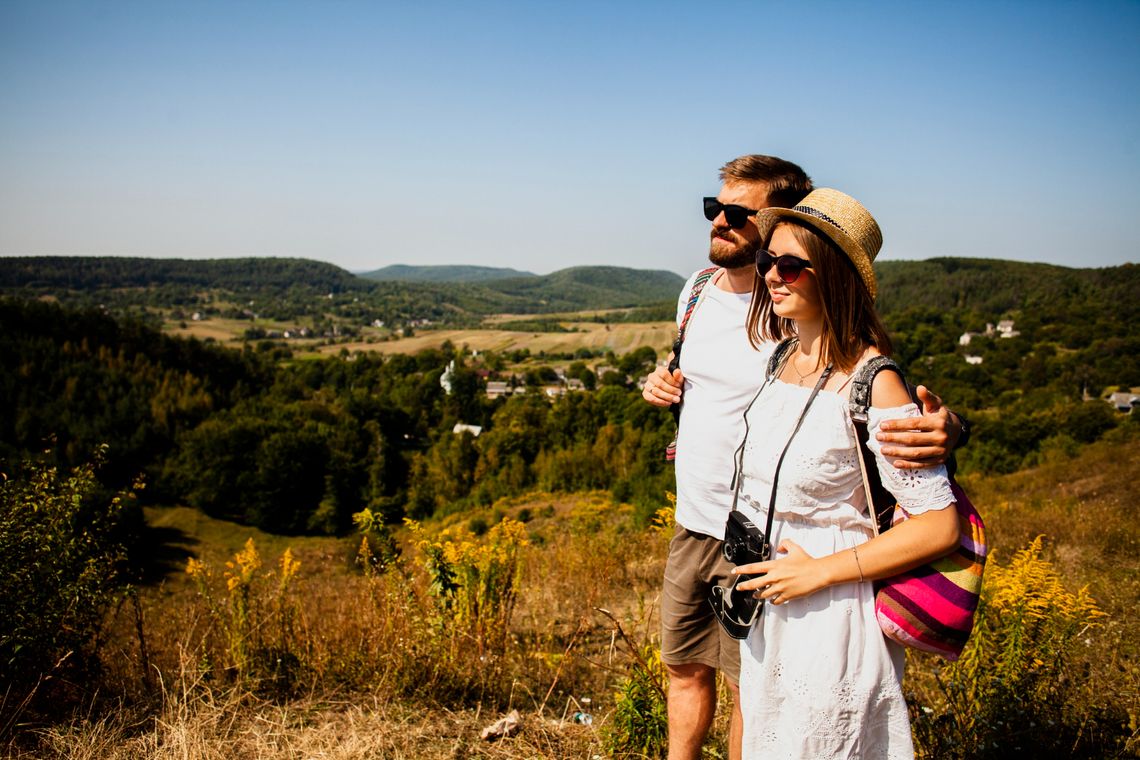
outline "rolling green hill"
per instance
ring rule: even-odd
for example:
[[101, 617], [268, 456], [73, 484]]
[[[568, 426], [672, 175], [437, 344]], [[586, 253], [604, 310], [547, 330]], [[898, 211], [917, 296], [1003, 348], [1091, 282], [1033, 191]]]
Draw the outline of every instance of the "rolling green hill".
[[1073, 308], [1081, 312], [1091, 307], [1114, 313], [1118, 318], [1133, 319], [1140, 315], [1140, 266], [1133, 264], [1097, 269], [1078, 269], [1045, 264], [986, 259], [937, 258], [923, 261], [891, 261], [876, 263], [875, 269], [879, 282], [878, 308], [885, 314], [917, 305], [943, 310], [962, 308], [993, 316], [1018, 310]]
[[219, 302], [229, 302], [272, 318], [318, 317], [326, 313], [367, 324], [377, 319], [391, 323], [428, 319], [434, 322], [472, 323], [492, 313], [540, 313], [650, 306], [673, 302], [684, 280], [674, 273], [611, 267], [576, 267], [541, 276], [511, 270], [476, 267], [390, 267], [386, 269], [422, 277], [430, 271], [433, 282], [360, 277], [330, 264], [302, 259], [258, 258], [195, 260], [104, 257], [21, 257], [4, 259], [0, 271], [0, 293], [23, 297], [51, 296], [80, 306], [105, 305], [113, 310], [136, 307], [202, 309]]
[[305, 259], [285, 258], [242, 258], [201, 260], [124, 257], [53, 257], [5, 257], [0, 268], [0, 288], [40, 291], [91, 291], [168, 286], [185, 286], [194, 288], [236, 290], [287, 289], [298, 286], [329, 292], [361, 290], [369, 287], [354, 275], [332, 264]]
[[359, 276], [369, 280], [405, 282], [440, 283], [473, 283], [522, 277], [538, 277], [533, 273], [514, 269], [464, 265], [422, 266], [396, 264], [372, 271], [359, 273]]

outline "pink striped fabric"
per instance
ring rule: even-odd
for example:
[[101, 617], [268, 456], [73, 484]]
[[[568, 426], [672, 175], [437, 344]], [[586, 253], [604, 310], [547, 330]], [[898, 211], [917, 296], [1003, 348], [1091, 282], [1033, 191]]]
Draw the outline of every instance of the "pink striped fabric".
[[[928, 564], [878, 583], [875, 604], [878, 622], [885, 635], [903, 645], [938, 654], [952, 661], [959, 657], [971, 633], [982, 584], [982, 576], [987, 554], [984, 524], [979, 514], [957, 483], [952, 482], [960, 524], [960, 545], [953, 553]], [[905, 511], [896, 506], [894, 523], [908, 518]]]

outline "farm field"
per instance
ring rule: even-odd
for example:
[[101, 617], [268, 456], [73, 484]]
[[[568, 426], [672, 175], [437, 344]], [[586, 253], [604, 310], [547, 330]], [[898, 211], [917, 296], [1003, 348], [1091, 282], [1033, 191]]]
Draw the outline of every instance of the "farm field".
[[350, 351], [375, 351], [383, 353], [415, 353], [424, 349], [437, 348], [447, 341], [458, 347], [465, 346], [471, 350], [505, 352], [525, 348], [534, 353], [572, 353], [578, 349], [611, 350], [618, 356], [643, 346], [650, 346], [659, 351], [670, 346], [675, 336], [676, 326], [670, 321], [662, 322], [622, 324], [601, 324], [589, 322], [567, 322], [562, 324], [576, 332], [528, 332], [497, 330], [440, 330], [422, 331], [411, 337], [392, 341], [374, 342], [361, 341], [322, 346], [317, 349], [321, 353], [334, 354], [346, 349]]
[[[504, 352], [527, 348], [533, 353], [570, 353], [583, 348], [593, 351], [612, 351], [619, 356], [646, 345], [660, 351], [669, 347], [674, 339], [676, 327], [672, 321], [604, 324], [566, 320], [559, 323], [572, 332], [543, 332], [494, 329], [453, 329], [421, 330], [411, 337], [385, 340], [389, 331], [368, 327], [360, 329], [361, 337], [356, 340], [330, 343], [321, 338], [289, 340], [286, 344], [302, 352], [312, 351], [322, 355], [339, 354], [342, 350], [376, 352], [387, 354], [413, 354], [426, 349], [437, 349], [446, 342], [472, 350]], [[216, 341], [224, 345], [235, 345], [243, 342], [243, 334], [251, 327], [281, 331], [295, 327], [294, 323], [283, 323], [219, 318], [196, 322], [166, 322], [163, 329], [169, 335]], [[496, 315], [485, 320], [490, 325], [527, 317], [515, 315]], [[574, 316], [589, 316], [597, 312]]]

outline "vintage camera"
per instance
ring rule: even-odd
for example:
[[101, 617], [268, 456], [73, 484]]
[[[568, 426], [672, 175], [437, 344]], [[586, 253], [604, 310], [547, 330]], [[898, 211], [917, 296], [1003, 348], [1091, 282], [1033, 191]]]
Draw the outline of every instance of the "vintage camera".
[[[736, 589], [737, 584], [758, 576], [741, 574], [735, 577], [730, 587], [717, 586], [712, 589], [709, 600], [717, 619], [728, 635], [736, 639], [745, 639], [751, 627], [761, 612], [763, 602], [755, 597], [753, 591], [740, 591]], [[734, 509], [730, 511], [726, 526], [722, 551], [725, 559], [735, 566], [768, 560], [770, 556], [770, 545], [764, 533], [742, 513]]]

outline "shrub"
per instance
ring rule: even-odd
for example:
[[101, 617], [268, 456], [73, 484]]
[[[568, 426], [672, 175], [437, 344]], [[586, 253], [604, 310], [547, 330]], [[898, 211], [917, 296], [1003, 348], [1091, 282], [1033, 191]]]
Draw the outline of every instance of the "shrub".
[[98, 631], [103, 614], [114, 597], [118, 582], [116, 566], [125, 553], [117, 538], [126, 502], [134, 497], [131, 492], [103, 495], [95, 474], [97, 466], [104, 461], [108, 447], [102, 446], [94, 453], [94, 462], [78, 466], [65, 475], [54, 467], [28, 462], [17, 476], [0, 481], [0, 683], [16, 686], [16, 694], [53, 672], [64, 659], [75, 666], [85, 659]]

